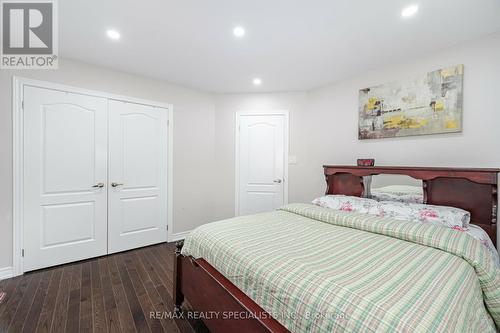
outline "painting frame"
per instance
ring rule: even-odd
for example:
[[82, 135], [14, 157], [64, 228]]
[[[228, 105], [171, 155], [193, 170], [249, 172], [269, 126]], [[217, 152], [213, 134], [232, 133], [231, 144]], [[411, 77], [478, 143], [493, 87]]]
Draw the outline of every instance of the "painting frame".
[[358, 123], [358, 140], [364, 140], [376, 139], [463, 132], [463, 87], [464, 65], [460, 64], [432, 71], [417, 77], [382, 84], [359, 90]]

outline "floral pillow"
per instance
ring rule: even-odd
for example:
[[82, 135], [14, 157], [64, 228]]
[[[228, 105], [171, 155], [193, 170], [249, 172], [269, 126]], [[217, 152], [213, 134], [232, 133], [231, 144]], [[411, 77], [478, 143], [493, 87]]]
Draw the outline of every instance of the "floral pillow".
[[433, 224], [438, 226], [468, 228], [470, 220], [470, 213], [462, 209], [451, 207], [409, 203], [388, 201], [376, 201], [372, 199], [340, 195], [328, 195], [315, 199], [312, 203], [316, 205], [342, 211], [363, 213], [385, 217], [389, 217], [400, 220]]
[[389, 217], [400, 220], [428, 223], [436, 225], [450, 227], [450, 228], [457, 227], [466, 228], [469, 226], [470, 218], [470, 213], [464, 210], [458, 208], [443, 206], [398, 202], [388, 201], [382, 201], [377, 203], [377, 205], [370, 207], [368, 214], [377, 215], [383, 217]]
[[377, 201], [370, 199], [351, 196], [339, 195], [327, 195], [314, 199], [312, 202], [312, 204], [323, 207], [338, 210], [349, 212], [369, 213], [370, 209], [378, 203]]

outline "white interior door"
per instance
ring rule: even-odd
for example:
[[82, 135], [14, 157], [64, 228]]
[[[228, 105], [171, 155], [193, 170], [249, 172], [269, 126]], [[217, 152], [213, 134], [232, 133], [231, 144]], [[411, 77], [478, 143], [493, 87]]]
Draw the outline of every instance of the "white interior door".
[[168, 138], [168, 109], [110, 100], [109, 106], [109, 202], [108, 239], [108, 252], [111, 253], [167, 241], [167, 160]]
[[239, 114], [238, 118], [237, 143], [237, 173], [238, 177], [237, 182], [238, 199], [237, 206], [237, 215], [244, 215], [275, 210], [285, 203], [285, 192], [286, 154], [288, 154], [286, 146], [287, 130], [286, 118], [285, 114], [275, 115], [249, 115]]
[[23, 188], [24, 201], [24, 271], [28, 271], [106, 254], [107, 250], [107, 187], [107, 128], [106, 99], [40, 88], [25, 86], [24, 91], [24, 180]]

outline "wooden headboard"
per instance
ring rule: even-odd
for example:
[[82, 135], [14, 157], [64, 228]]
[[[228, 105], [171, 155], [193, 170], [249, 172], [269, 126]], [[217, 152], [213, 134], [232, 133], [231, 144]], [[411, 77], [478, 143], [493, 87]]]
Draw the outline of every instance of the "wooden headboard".
[[327, 185], [326, 194], [339, 194], [362, 197], [365, 191], [363, 177], [381, 174], [406, 175], [423, 181], [424, 203], [429, 204], [457, 207], [471, 212], [471, 223], [480, 226], [488, 233], [495, 245], [497, 241], [497, 232], [496, 228], [497, 216], [497, 177], [500, 169], [470, 168], [447, 168], [425, 167], [370, 167], [325, 165], [324, 169]]

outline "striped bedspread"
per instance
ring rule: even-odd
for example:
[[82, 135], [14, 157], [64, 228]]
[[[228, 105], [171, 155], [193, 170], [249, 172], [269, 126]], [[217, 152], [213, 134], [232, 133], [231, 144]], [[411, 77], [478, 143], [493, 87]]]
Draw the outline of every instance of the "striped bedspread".
[[234, 218], [207, 224], [196, 229], [187, 237], [181, 253], [207, 261], [292, 332], [496, 332], [500, 322], [500, 271], [480, 242], [463, 233], [430, 225], [405, 222], [373, 216], [337, 211], [306, 204], [292, 204], [274, 212]]

